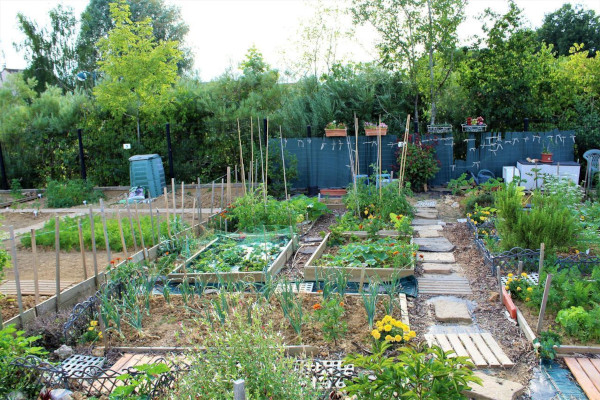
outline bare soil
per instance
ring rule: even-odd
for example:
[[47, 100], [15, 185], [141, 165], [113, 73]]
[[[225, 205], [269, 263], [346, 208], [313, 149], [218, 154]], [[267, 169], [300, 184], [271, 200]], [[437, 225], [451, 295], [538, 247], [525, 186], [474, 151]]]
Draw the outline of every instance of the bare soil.
[[[3, 321], [7, 321], [9, 319], [19, 315], [19, 311], [18, 304], [16, 296], [9, 296], [0, 297], [0, 312], [2, 316]], [[36, 305], [35, 300], [35, 296], [22, 296], [23, 309], [26, 310], [31, 308]], [[42, 302], [50, 296], [40, 296], [40, 302]]]

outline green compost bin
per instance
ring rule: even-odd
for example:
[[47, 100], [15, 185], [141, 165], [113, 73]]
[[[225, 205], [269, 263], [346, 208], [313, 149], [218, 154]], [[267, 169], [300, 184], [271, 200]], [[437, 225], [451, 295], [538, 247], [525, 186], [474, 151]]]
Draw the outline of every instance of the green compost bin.
[[151, 197], [159, 197], [163, 192], [163, 188], [166, 187], [166, 183], [164, 169], [161, 157], [156, 154], [150, 154], [146, 155], [136, 155], [129, 158], [130, 164], [130, 185], [133, 187], [139, 186], [143, 187], [147, 190]]

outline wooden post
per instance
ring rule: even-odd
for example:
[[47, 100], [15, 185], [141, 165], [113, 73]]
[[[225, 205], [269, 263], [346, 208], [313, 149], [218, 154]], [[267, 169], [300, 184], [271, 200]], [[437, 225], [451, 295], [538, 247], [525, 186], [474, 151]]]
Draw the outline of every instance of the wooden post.
[[545, 253], [545, 244], [543, 243], [541, 243], [540, 248], [540, 254], [539, 263], [538, 274], [540, 278], [543, 270]]
[[502, 284], [501, 275], [501, 269], [499, 265], [496, 268], [497, 279], [499, 290], [499, 300], [502, 305], [503, 303], [503, 291], [504, 285]]
[[55, 274], [56, 286], [56, 311], [58, 312], [60, 304], [60, 232], [60, 228], [59, 224], [60, 218], [57, 216], [55, 216], [55, 250], [56, 258], [55, 256], [56, 266]]
[[[88, 279], [87, 271], [85, 253], [83, 236], [81, 219], [78, 222], [78, 231], [79, 239], [80, 251], [82, 259], [83, 273], [83, 277], [84, 281]], [[33, 240], [32, 243], [33, 245]]]
[[543, 321], [544, 316], [548, 298], [548, 296], [551, 284], [552, 278], [552, 274], [548, 274], [546, 279], [540, 311], [537, 327], [536, 332], [539, 334], [542, 329]]
[[90, 204], [89, 211], [90, 219], [91, 235], [92, 249], [93, 255], [93, 259], [95, 282], [96, 289], [99, 289], [98, 273], [97, 252], [96, 247], [95, 232], [95, 228], [93, 212], [91, 205]]
[[117, 218], [120, 235], [123, 251], [125, 253], [125, 257], [128, 257], [128, 253], [125, 239], [122, 224], [120, 213], [120, 209], [117, 209]]
[[[24, 326], [23, 322], [23, 311], [24, 311], [23, 307], [21, 290], [19, 273], [17, 259], [17, 254], [15, 241], [14, 230], [12, 224], [9, 228], [10, 232], [11, 250], [15, 280], [16, 291], [17, 295], [17, 300], [19, 311], [19, 316], [22, 328]], [[58, 297], [57, 299], [57, 305], [58, 303]]]
[[234, 396], [234, 400], [246, 400], [245, 389], [245, 382], [243, 379], [239, 379], [233, 382]]
[[[137, 252], [138, 248], [136, 236], [133, 223], [133, 220], [129, 203], [127, 200], [126, 204], [129, 222], [130, 224], [130, 230], [132, 237], [134, 245], [134, 251]], [[165, 194], [166, 192], [166, 187], [165, 189]]]
[[203, 222], [202, 213], [202, 200], [201, 198], [202, 194], [202, 190], [200, 180], [200, 178], [197, 178], [197, 193], [198, 209], [197, 208], [198, 215], [198, 220], [200, 224]]
[[[245, 169], [244, 166], [243, 154], [241, 138], [241, 133], [239, 119], [237, 119], [238, 131], [238, 138], [240, 154], [240, 172], [242, 181], [243, 191], [244, 196], [246, 193]], [[237, 180], [237, 168], [236, 170], [236, 182]]]
[[215, 184], [214, 179], [211, 184], [211, 203], [210, 212], [210, 216], [212, 216], [214, 212], [214, 198]]
[[266, 203], [266, 198], [268, 194], [268, 172], [269, 150], [269, 119], [267, 118], [266, 130], [265, 135], [266, 133], [265, 154], [265, 175], [264, 179], [265, 197], [265, 205]]
[[146, 258], [146, 248], [143, 235], [140, 219], [138, 211], [138, 205], [139, 204], [135, 203], [135, 213], [141, 241], [142, 251], [144, 259]]
[[250, 182], [250, 187], [253, 191], [254, 189], [254, 151], [253, 130], [253, 120], [252, 117], [250, 121], [251, 123], [251, 136], [250, 140], [251, 144], [251, 164], [250, 171], [251, 169]]
[[168, 232], [169, 237], [171, 237], [170, 219], [169, 212], [169, 207], [167, 191], [166, 186], [164, 189], [164, 195], [166, 211], [166, 215]]
[[175, 182], [174, 178], [171, 179], [172, 193], [172, 200], [173, 208], [172, 212], [175, 219], [176, 216], [176, 191]]
[[224, 207], [223, 208], [224, 203], [225, 191], [224, 192], [225, 187], [225, 183], [223, 177], [221, 180], [221, 186], [220, 205], [220, 212], [222, 212]]
[[184, 183], [182, 180], [181, 189], [181, 198], [182, 210], [181, 219], [183, 223], [184, 217], [185, 206], [184, 199]]
[[[150, 218], [151, 222], [152, 242], [153, 246], [157, 245], [156, 244], [155, 234], [154, 223], [154, 219], [153, 212], [151, 204], [153, 204], [152, 203], [151, 199], [148, 203], [149, 207]], [[159, 240], [160, 243], [160, 237], [158, 240]]]
[[[192, 229], [193, 229], [195, 217], [196, 213], [194, 212], [192, 212], [192, 216], [191, 225]], [[193, 209], [197, 208], [196, 207], [196, 198], [194, 198], [193, 201]]]
[[158, 209], [157, 210], [157, 216], [156, 214], [157, 222], [157, 232], [158, 240], [159, 244], [161, 242], [160, 237], [160, 213]]
[[282, 163], [283, 173], [284, 185], [285, 195], [285, 199], [288, 199], [287, 186], [286, 172], [285, 161], [283, 145], [282, 133], [282, 129], [280, 125], [280, 143], [281, 147]]
[[[39, 264], [38, 260], [36, 240], [36, 230], [31, 228], [31, 238], [33, 257], [33, 264], [34, 282], [35, 300], [36, 306], [40, 302], [39, 293], [38, 265]], [[85, 269], [85, 263], [84, 266]]]
[[354, 116], [355, 130], [355, 170], [355, 174], [358, 175], [360, 174], [359, 161], [358, 140], [358, 129], [359, 131], [358, 123], [358, 119], [356, 116], [356, 112]]
[[227, 173], [226, 177], [227, 181], [227, 188], [226, 195], [227, 193], [226, 201], [227, 207], [230, 203], [231, 205], [231, 169], [228, 165], [227, 169]]
[[522, 271], [523, 273], [523, 261], [519, 261], [518, 264], [518, 273], [517, 273], [520, 278]]
[[103, 227], [103, 230], [107, 255], [107, 265], [109, 264], [112, 259], [111, 255], [109, 239], [107, 228], [106, 219], [104, 210], [104, 206], [103, 199], [100, 199], [101, 215]]
[[238, 166], [239, 165], [235, 164], [234, 169], [234, 183], [238, 183]]

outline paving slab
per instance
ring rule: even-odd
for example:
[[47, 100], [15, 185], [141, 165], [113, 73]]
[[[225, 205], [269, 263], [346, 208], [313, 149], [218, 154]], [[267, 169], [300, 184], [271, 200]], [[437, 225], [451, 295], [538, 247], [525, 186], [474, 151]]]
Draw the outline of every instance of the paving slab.
[[417, 231], [420, 238], [433, 238], [440, 237], [442, 236], [439, 230], [420, 230], [418, 231]]
[[441, 225], [436, 225], [421, 225], [413, 226], [413, 230], [419, 232], [425, 230], [435, 230], [439, 231], [443, 230], [443, 226]]
[[460, 323], [471, 323], [472, 321], [470, 313], [465, 302], [442, 299], [438, 299], [433, 302], [436, 320], [441, 322]]
[[437, 205], [437, 201], [435, 200], [421, 200], [423, 201], [418, 201], [415, 205], [415, 207], [420, 208], [425, 208], [423, 207], [430, 208], [435, 208]]
[[430, 211], [426, 210], [418, 210], [415, 212], [415, 216], [419, 218], [430, 219], [437, 219], [438, 217], [438, 212], [434, 210]]
[[429, 262], [434, 263], [455, 263], [456, 261], [453, 253], [445, 253], [419, 252], [417, 260], [425, 263]]
[[439, 220], [428, 219], [420, 218], [417, 218], [413, 219], [412, 224], [413, 226], [426, 225], [442, 225], [446, 224], [443, 221]]
[[471, 390], [466, 390], [461, 393], [472, 399], [489, 400], [511, 400], [515, 399], [523, 393], [525, 389], [525, 387], [519, 383], [488, 375], [482, 372], [477, 371], [473, 374], [482, 379], [482, 386], [471, 382]]
[[423, 270], [423, 272], [427, 274], [449, 274], [453, 272], [453, 268], [454, 268], [453, 264], [431, 263], [424, 263], [422, 264]]
[[413, 238], [413, 242], [419, 246], [419, 251], [430, 252], [449, 252], [453, 251], [455, 247], [447, 238], [443, 237], [439, 237], [437, 238]]

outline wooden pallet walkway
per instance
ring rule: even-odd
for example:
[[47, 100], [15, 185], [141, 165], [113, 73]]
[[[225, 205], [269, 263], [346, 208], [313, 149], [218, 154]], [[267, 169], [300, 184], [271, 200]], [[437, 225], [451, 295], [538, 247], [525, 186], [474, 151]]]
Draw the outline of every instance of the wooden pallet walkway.
[[450, 357], [461, 356], [467, 357], [478, 367], [512, 367], [514, 364], [508, 357], [493, 338], [490, 333], [460, 333], [458, 334], [425, 334], [425, 338], [429, 345], [438, 345], [445, 351], [453, 350], [456, 353]]
[[[56, 281], [52, 280], [38, 280], [39, 288], [39, 294], [45, 296], [51, 296], [56, 294]], [[35, 295], [34, 281], [32, 280], [20, 280], [21, 295]], [[16, 284], [14, 280], [9, 280], [0, 286], [0, 293], [7, 295], [17, 295]], [[61, 292], [75, 283], [71, 281], [61, 281], [60, 286]]]
[[431, 275], [424, 275], [417, 278], [418, 284], [418, 289], [420, 294], [458, 295], [472, 295], [472, 291], [468, 279], [461, 275], [456, 274], [454, 275], [433, 274]]
[[600, 359], [590, 358], [585, 358], [565, 357], [564, 359], [571, 372], [584, 392], [590, 400], [600, 400]]

